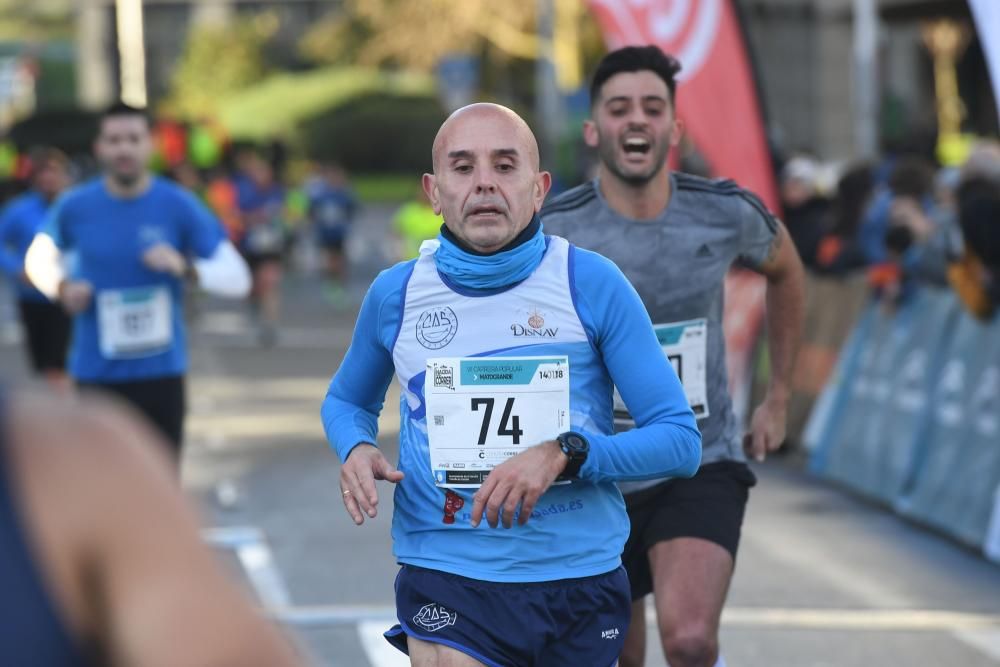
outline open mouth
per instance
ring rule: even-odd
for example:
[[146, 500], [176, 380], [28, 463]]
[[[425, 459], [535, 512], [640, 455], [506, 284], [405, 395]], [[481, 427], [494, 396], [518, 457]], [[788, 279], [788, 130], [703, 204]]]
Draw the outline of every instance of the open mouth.
[[503, 211], [496, 206], [484, 205], [474, 207], [470, 212], [470, 216], [495, 216], [502, 215]]
[[651, 148], [651, 144], [647, 139], [639, 137], [628, 137], [623, 143], [623, 149], [628, 154], [645, 154], [649, 152]]

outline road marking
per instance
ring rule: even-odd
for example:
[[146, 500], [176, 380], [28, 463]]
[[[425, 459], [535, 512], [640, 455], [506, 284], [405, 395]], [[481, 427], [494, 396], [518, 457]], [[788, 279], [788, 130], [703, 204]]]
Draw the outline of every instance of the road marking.
[[260, 603], [267, 609], [279, 609], [291, 607], [290, 596], [280, 572], [275, 564], [271, 551], [263, 533], [255, 527], [226, 527], [206, 530], [202, 532], [203, 539], [214, 546], [232, 549], [235, 553]]
[[390, 626], [383, 622], [375, 621], [364, 621], [358, 624], [357, 629], [361, 644], [367, 658], [372, 667], [409, 667], [410, 663], [407, 656], [387, 642], [382, 633]]
[[963, 628], [955, 631], [952, 635], [964, 643], [976, 649], [985, 655], [996, 661], [1000, 662], [1000, 629], [995, 628], [991, 629], [987, 628]]
[[992, 626], [1000, 629], [1000, 615], [934, 610], [854, 609], [742, 608], [731, 608], [723, 610], [722, 626], [737, 627], [744, 626], [831, 630], [922, 630], [955, 631], [966, 629], [980, 629]]

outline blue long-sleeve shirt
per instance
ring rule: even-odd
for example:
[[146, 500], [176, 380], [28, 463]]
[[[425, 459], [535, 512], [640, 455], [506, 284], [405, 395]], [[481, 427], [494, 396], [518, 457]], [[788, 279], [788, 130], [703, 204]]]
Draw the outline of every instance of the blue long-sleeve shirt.
[[24, 259], [33, 239], [44, 223], [49, 204], [40, 193], [30, 191], [12, 200], [0, 214], [0, 267], [16, 287], [19, 300], [35, 302], [46, 302], [47, 298], [39, 291], [23, 280], [24, 266]]
[[[393, 533], [397, 558], [402, 562], [495, 581], [531, 581], [594, 575], [617, 567], [629, 524], [615, 481], [694, 475], [700, 462], [700, 436], [680, 382], [661, 349], [638, 295], [613, 263], [599, 255], [569, 246], [561, 239], [550, 239], [544, 260], [554, 265], [564, 256], [567, 312], [559, 313], [560, 285], [540, 284], [533, 276], [518, 286], [493, 291], [471, 290], [441, 278], [439, 285], [458, 320], [457, 327], [482, 345], [476, 356], [569, 355], [571, 390], [570, 420], [572, 429], [586, 435], [591, 450], [575, 484], [553, 486], [544, 494], [527, 525], [508, 532], [470, 527], [471, 492], [459, 491], [467, 506], [451, 526], [441, 522], [444, 492], [436, 488], [429, 469], [422, 373], [409, 378], [399, 367], [410, 360], [400, 358], [400, 349], [421, 349], [411, 343], [406, 306], [425, 298], [423, 286], [436, 281], [431, 255], [393, 267], [376, 278], [363, 303], [350, 348], [331, 383], [321, 413], [328, 437], [343, 462], [358, 443], [376, 443], [378, 417], [394, 370], [403, 388], [400, 467], [408, 476], [397, 488]], [[517, 341], [504, 345], [510, 324], [501, 318], [524, 292], [535, 299], [534, 288], [541, 291], [535, 301], [553, 310], [544, 321], [561, 323], [562, 331], [571, 330], [565, 317], [577, 317], [581, 333], [579, 340]], [[628, 432], [613, 434], [612, 383], [617, 386], [638, 427]], [[425, 350], [425, 358], [451, 355], [447, 348], [440, 351]], [[487, 561], [477, 557], [487, 547], [492, 555]], [[496, 313], [500, 320], [494, 328], [490, 313]], [[560, 276], [559, 270], [550, 270], [545, 276]]]

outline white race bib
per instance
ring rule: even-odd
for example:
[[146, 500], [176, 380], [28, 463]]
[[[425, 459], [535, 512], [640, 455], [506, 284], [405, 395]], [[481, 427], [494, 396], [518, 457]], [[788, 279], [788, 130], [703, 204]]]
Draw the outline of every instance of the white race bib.
[[172, 343], [172, 297], [167, 287], [143, 287], [118, 290], [102, 290], [97, 294], [98, 334], [101, 353], [105, 358], [114, 359], [145, 357], [164, 352]]
[[258, 254], [277, 253], [282, 251], [284, 246], [284, 236], [281, 229], [272, 224], [261, 224], [251, 227], [247, 232], [247, 247], [250, 251]]
[[[701, 318], [682, 322], [654, 325], [654, 330], [661, 345], [664, 354], [670, 362], [682, 383], [688, 401], [697, 420], [710, 415], [707, 393], [707, 319]], [[614, 391], [615, 411], [621, 412], [627, 410], [617, 390]]]
[[569, 365], [567, 356], [549, 357], [520, 357], [434, 358], [427, 361], [425, 384], [426, 414], [431, 466], [438, 487], [473, 488], [480, 486], [492, 468], [528, 448], [554, 438], [569, 429]]

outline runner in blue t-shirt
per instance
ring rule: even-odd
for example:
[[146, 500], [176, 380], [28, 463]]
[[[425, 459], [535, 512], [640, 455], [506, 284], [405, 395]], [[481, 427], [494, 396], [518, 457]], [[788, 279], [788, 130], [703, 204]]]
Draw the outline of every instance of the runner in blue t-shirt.
[[[615, 664], [629, 623], [630, 591], [619, 558], [628, 533], [628, 518], [615, 481], [692, 475], [700, 461], [700, 437], [677, 375], [664, 357], [638, 295], [611, 261], [544, 234], [537, 215], [552, 179], [539, 169], [538, 146], [528, 126], [512, 110], [478, 103], [455, 112], [440, 129], [433, 148], [434, 175], [424, 175], [424, 191], [445, 223], [437, 240], [425, 242], [419, 257], [382, 272], [365, 298], [350, 347], [331, 384], [321, 412], [328, 437], [343, 462], [340, 481], [344, 506], [357, 524], [377, 514], [376, 478], [396, 483], [392, 531], [395, 556], [402, 566], [395, 585], [398, 624], [386, 637], [417, 665], [609, 666]], [[377, 419], [393, 374], [401, 385], [399, 469], [377, 449]], [[629, 432], [614, 435], [612, 384], [618, 387], [638, 426]]]
[[185, 400], [183, 378], [188, 366], [182, 303], [185, 278], [196, 276], [201, 288], [227, 296], [243, 297], [249, 288], [249, 271], [226, 238], [219, 223], [192, 194], [170, 182], [151, 175], [146, 166], [151, 150], [149, 120], [142, 111], [118, 104], [103, 115], [95, 148], [106, 175], [70, 190], [53, 207], [43, 229], [29, 248], [25, 268], [33, 283], [50, 298], [59, 300], [75, 318], [68, 371], [81, 386], [97, 387], [119, 394], [148, 416], [180, 451]]
[[317, 239], [324, 253], [326, 275], [336, 289], [340, 289], [346, 284], [347, 270], [344, 254], [344, 246], [358, 209], [357, 200], [348, 182], [346, 173], [343, 168], [335, 164], [325, 164], [320, 167], [318, 175], [307, 190], [309, 201], [309, 217], [314, 227]]
[[33, 238], [42, 226], [51, 203], [70, 183], [68, 158], [57, 149], [41, 148], [32, 152], [32, 190], [9, 202], [0, 215], [0, 266], [15, 286], [25, 341], [34, 371], [43, 375], [50, 386], [61, 391], [69, 391], [71, 384], [65, 369], [67, 348], [69, 343], [70, 319], [61, 306], [53, 303], [33, 286], [25, 274], [24, 259]]

